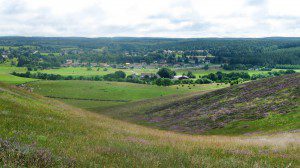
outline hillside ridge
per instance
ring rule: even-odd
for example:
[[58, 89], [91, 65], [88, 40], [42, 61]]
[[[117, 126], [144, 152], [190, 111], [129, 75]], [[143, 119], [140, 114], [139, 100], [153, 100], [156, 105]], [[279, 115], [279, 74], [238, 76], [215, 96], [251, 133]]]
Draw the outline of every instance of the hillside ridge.
[[300, 77], [299, 73], [294, 75], [288, 75], [246, 83], [228, 88], [221, 89], [208, 93], [172, 103], [160, 107], [154, 108], [146, 112], [144, 119], [150, 122], [155, 123], [161, 127], [173, 130], [195, 133], [202, 133], [213, 129], [222, 128], [229, 123], [239, 121], [248, 121], [261, 119], [269, 116], [273, 114], [286, 114], [294, 110], [299, 104], [299, 95]]
[[[236, 132], [230, 130], [224, 131], [228, 134], [241, 134], [254, 132], [258, 130], [265, 131], [273, 130], [273, 132], [295, 130], [300, 128], [298, 121], [299, 117], [300, 74], [292, 74], [249, 82], [243, 84], [208, 92], [199, 92], [176, 97], [172, 96], [162, 97], [156, 99], [140, 101], [123, 106], [109, 109], [98, 112], [119, 119], [137, 123], [162, 129], [195, 134], [223, 134], [222, 129], [231, 126]], [[258, 125], [261, 124], [261, 128], [257, 127], [253, 127], [250, 125]], [[267, 122], [274, 122], [266, 125]], [[220, 130], [218, 133], [213, 130]], [[252, 123], [254, 122], [262, 122], [260, 123]]]

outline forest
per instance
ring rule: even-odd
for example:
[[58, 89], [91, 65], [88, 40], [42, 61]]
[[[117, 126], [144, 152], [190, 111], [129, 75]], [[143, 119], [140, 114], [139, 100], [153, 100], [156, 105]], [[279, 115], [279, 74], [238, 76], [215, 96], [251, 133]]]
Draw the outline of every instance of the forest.
[[[122, 64], [127, 62], [132, 63], [137, 63], [144, 62], [148, 64], [155, 62], [165, 62], [171, 65], [180, 63], [185, 64], [189, 63], [196, 65], [208, 60], [212, 63], [227, 65], [226, 69], [240, 69], [258, 66], [275, 67], [285, 65], [300, 65], [300, 38], [282, 38], [278, 37], [268, 38], [193, 38], [189, 39], [177, 38], [133, 38], [127, 37], [103, 38], [59, 37], [0, 37], [0, 53], [8, 58], [18, 58], [17, 66], [35, 66], [43, 68], [58, 67], [68, 59], [78, 60], [82, 62], [92, 63], [97, 62]], [[5, 57], [0, 57], [0, 61], [4, 61]], [[199, 59], [198, 55], [204, 57], [204, 59]]]

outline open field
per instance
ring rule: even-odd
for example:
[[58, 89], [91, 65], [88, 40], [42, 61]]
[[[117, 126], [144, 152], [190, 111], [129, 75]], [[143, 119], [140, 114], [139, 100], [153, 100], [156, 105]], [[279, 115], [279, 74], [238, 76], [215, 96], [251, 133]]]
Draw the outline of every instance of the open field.
[[16, 67], [8, 65], [2, 64], [0, 64], [0, 82], [3, 82], [13, 84], [19, 84], [28, 82], [32, 81], [36, 81], [38, 79], [25, 78], [14, 76], [9, 73], [12, 73], [13, 71], [20, 72], [26, 72], [26, 68], [20, 67]]
[[[76, 167], [194, 167], [299, 167], [299, 133], [282, 133], [270, 135], [251, 135], [234, 137], [222, 136], [203, 136], [187, 135], [144, 127], [113, 119], [97, 114], [75, 108], [54, 100], [36, 95], [14, 87], [10, 87], [2, 84], [0, 86], [0, 136], [4, 139], [13, 138], [22, 144], [34, 144], [38, 147], [50, 150], [52, 155], [45, 157], [37, 163], [45, 161], [48, 165], [61, 167], [76, 163]], [[28, 166], [37, 166], [34, 158], [22, 159], [27, 157], [21, 157], [17, 158], [3, 158], [7, 165], [13, 165], [21, 162]], [[70, 159], [66, 161], [56, 159], [48, 159], [50, 158], [65, 157]], [[0, 165], [3, 165], [3, 160], [0, 159]], [[29, 154], [24, 152], [23, 155], [27, 156]]]
[[79, 107], [91, 110], [96, 111], [106, 108], [128, 103], [129, 102], [133, 102], [138, 100], [142, 100], [174, 94], [182, 94], [191, 92], [195, 92], [213, 90], [229, 86], [224, 84], [220, 85], [215, 84], [191, 85], [181, 85], [179, 86], [175, 85], [166, 87], [162, 87], [154, 85], [137, 84], [133, 83], [121, 82], [93, 81], [38, 81], [36, 82], [28, 83], [26, 87], [30, 87], [34, 88], [34, 92], [41, 94], [45, 96], [56, 98], [69, 104]]
[[138, 74], [145, 73], [155, 73], [159, 70], [155, 69], [121, 69], [111, 68], [107, 68], [107, 71], [104, 71], [104, 68], [99, 68], [99, 72], [97, 69], [98, 69], [97, 67], [93, 67], [92, 70], [87, 70], [87, 67], [65, 67], [67, 68], [62, 68], [45, 70], [39, 71], [39, 72], [51, 74], [59, 74], [65, 76], [70, 76], [68, 75], [75, 76], [88, 76], [101, 75], [105, 75], [111, 73], [115, 73], [113, 72], [121, 70], [123, 71], [128, 75], [136, 73]]
[[[58, 74], [64, 76], [70, 76], [68, 75], [75, 76], [87, 76], [104, 75], [108, 74], [113, 73], [120, 70], [125, 72], [128, 76], [135, 73], [139, 75], [142, 73], [155, 73], [159, 70], [157, 69], [126, 69], [106, 68], [108, 70], [104, 72], [104, 68], [100, 68], [94, 67], [90, 70], [89, 69], [88, 71], [86, 67], [62, 67], [64, 68], [50, 69], [37, 71], [39, 72], [51, 74]], [[236, 72], [246, 72], [250, 74], [248, 75], [259, 74], [265, 74], [269, 72], [267, 71], [246, 70], [230, 70], [214, 69], [204, 70], [200, 68], [177, 69], [172, 68], [172, 69], [176, 71], [177, 75], [182, 75], [184, 72], [185, 74], [189, 71], [191, 71], [198, 79], [200, 75], [201, 76], [206, 75], [210, 73], [216, 73], [217, 71], [221, 71], [225, 73]], [[280, 69], [274, 69], [271, 71], [277, 71]], [[300, 72], [300, 69], [295, 71]]]

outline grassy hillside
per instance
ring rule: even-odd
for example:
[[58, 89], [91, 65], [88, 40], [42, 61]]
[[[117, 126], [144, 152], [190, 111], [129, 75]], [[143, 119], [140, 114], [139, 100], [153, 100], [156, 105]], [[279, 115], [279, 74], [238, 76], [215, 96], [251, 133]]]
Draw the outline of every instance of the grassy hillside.
[[260, 80], [226, 88], [210, 92], [205, 94], [201, 93], [195, 93], [182, 97], [163, 97], [159, 99], [146, 101], [137, 103], [139, 106], [129, 105], [117, 108], [101, 111], [102, 113], [121, 119], [127, 119], [127, 120], [164, 129], [190, 133], [221, 134], [240, 134], [258, 132], [276, 132], [281, 131], [296, 130], [300, 128], [300, 112], [299, 108], [300, 82], [300, 74], [289, 75]]
[[295, 167], [299, 166], [299, 159], [297, 154], [299, 153], [299, 134], [295, 133], [284, 133], [275, 135], [261, 136], [243, 136], [237, 137], [215, 136], [195, 136], [176, 133], [148, 128], [113, 119], [97, 114], [71, 107], [60, 102], [52, 99], [42, 97], [17, 88], [1, 84], [0, 89], [0, 139], [10, 139], [4, 142], [0, 141], [0, 166], [6, 165], [14, 167], [15, 165], [48, 167], [57, 166], [57, 167], [74, 165], [78, 167], [185, 167], [250, 167], [254, 166], [261, 167]]

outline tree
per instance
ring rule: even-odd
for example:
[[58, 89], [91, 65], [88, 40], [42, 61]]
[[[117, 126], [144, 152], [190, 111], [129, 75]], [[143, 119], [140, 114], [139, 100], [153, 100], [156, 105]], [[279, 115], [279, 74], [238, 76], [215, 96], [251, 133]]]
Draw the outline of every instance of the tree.
[[207, 75], [207, 78], [213, 81], [216, 81], [218, 78], [217, 74], [211, 73]]
[[184, 57], [184, 63], [187, 63], [185, 64], [189, 63], [189, 58], [188, 57]]
[[168, 78], [172, 79], [176, 74], [176, 72], [171, 70], [172, 69], [166, 68], [161, 68], [157, 73], [160, 77], [164, 78]]
[[203, 68], [204, 70], [208, 70], [209, 68], [210, 67], [206, 64]]
[[196, 78], [196, 76], [190, 71], [188, 71], [187, 76], [187, 77], [192, 78]]
[[199, 65], [200, 63], [197, 57], [194, 58], [195, 64], [195, 65]]
[[117, 78], [123, 78], [123, 80], [126, 76], [126, 73], [122, 71], [116, 71], [114, 74], [116, 79]]

